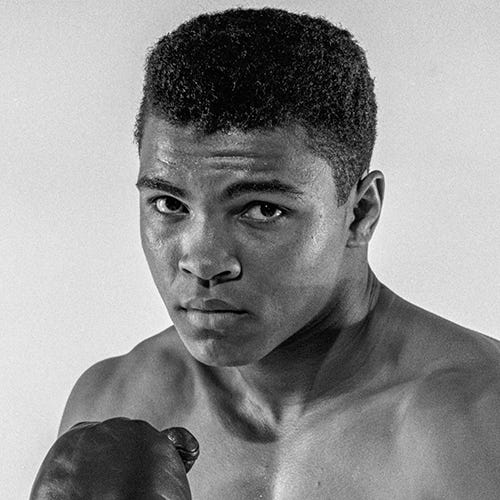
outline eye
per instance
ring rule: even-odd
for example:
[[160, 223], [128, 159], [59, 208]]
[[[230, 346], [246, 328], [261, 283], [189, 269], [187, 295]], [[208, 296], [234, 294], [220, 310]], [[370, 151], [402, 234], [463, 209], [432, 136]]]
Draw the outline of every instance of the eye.
[[264, 222], [273, 222], [278, 219], [284, 215], [284, 211], [276, 205], [269, 203], [257, 203], [246, 211], [243, 215], [244, 218], [250, 219], [255, 221]]
[[154, 200], [153, 201], [156, 210], [161, 213], [166, 214], [174, 214], [185, 213], [186, 209], [184, 205], [178, 200], [172, 197], [168, 196], [162, 196], [164, 197], [159, 197]]

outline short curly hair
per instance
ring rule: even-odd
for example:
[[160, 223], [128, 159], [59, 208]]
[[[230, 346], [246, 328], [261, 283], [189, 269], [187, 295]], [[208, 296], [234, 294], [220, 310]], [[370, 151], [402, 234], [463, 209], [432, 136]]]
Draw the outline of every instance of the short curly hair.
[[364, 51], [346, 30], [335, 26], [323, 18], [271, 8], [255, 9], [237, 8], [214, 13], [200, 15], [182, 24], [175, 30], [160, 39], [147, 55], [142, 100], [135, 124], [135, 138], [140, 148], [146, 119], [150, 114], [176, 125], [192, 125], [207, 134], [236, 128], [243, 131], [301, 125], [305, 131], [307, 147], [328, 161], [332, 168], [340, 205], [346, 201], [352, 188], [369, 166], [376, 135], [376, 104], [373, 81], [370, 75]]

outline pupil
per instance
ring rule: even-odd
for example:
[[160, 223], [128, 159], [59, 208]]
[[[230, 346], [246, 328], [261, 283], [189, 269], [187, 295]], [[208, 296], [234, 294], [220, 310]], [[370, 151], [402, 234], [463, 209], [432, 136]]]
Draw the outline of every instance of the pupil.
[[276, 210], [275, 207], [269, 204], [263, 204], [261, 207], [261, 212], [265, 217], [269, 217], [273, 216]]
[[166, 198], [165, 203], [167, 209], [170, 210], [174, 211], [180, 208], [180, 203], [179, 201], [172, 198]]

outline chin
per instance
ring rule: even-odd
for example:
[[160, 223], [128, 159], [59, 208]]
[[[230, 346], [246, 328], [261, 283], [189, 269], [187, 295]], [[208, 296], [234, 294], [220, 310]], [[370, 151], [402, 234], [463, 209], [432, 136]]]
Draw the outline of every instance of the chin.
[[253, 357], [243, 357], [240, 352], [237, 354], [229, 352], [217, 352], [216, 354], [212, 352], [201, 352], [197, 351], [191, 353], [195, 359], [206, 365], [216, 367], [231, 367], [244, 366], [259, 361]]
[[215, 339], [210, 341], [198, 342], [194, 345], [190, 345], [186, 342], [186, 347], [192, 356], [199, 362], [209, 366], [218, 367], [233, 367], [249, 365], [257, 362], [265, 356], [265, 353], [248, 350], [243, 351], [240, 346], [231, 345], [229, 346], [223, 346], [224, 342], [219, 342]]

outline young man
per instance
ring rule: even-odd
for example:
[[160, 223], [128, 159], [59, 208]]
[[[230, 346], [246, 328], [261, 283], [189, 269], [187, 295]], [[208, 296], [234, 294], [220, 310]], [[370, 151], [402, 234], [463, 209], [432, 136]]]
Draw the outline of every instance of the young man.
[[[175, 326], [139, 344], [127, 355], [100, 362], [82, 375], [70, 396], [60, 428], [61, 436], [42, 467], [32, 498], [105, 498], [133, 498], [261, 499], [497, 499], [500, 491], [500, 349], [497, 341], [458, 326], [404, 301], [377, 280], [367, 261], [367, 247], [380, 215], [384, 188], [383, 173], [368, 170], [375, 137], [376, 107], [372, 83], [363, 51], [347, 32], [322, 19], [272, 9], [236, 9], [192, 19], [159, 41], [148, 57], [143, 99], [135, 130], [140, 153], [141, 230], [143, 247], [155, 282]], [[200, 443], [201, 454], [187, 478], [176, 448], [192, 462], [197, 442], [184, 430], [158, 432], [173, 427], [186, 427]], [[39, 496], [57, 490], [61, 496]]]

